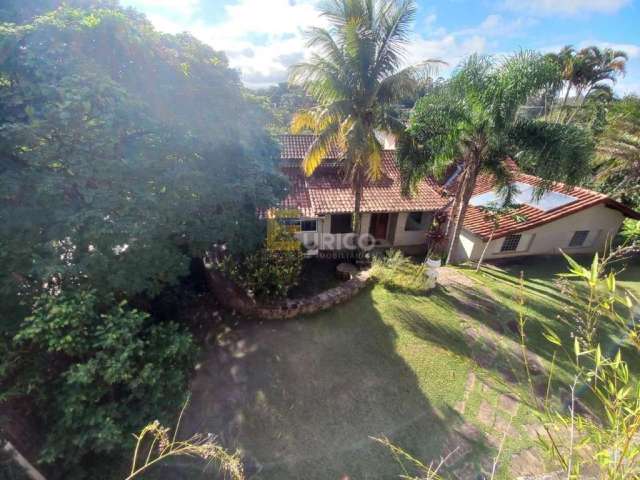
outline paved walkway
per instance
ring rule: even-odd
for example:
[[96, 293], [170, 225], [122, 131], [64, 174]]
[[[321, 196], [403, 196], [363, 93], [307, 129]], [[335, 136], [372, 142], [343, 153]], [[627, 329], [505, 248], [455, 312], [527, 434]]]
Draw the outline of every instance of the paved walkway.
[[[463, 304], [468, 313], [459, 311], [462, 330], [474, 361], [483, 369], [496, 371], [506, 386], [523, 380], [522, 353], [520, 344], [505, 334], [504, 324], [497, 320], [501, 315], [501, 306], [495, 302], [491, 291], [453, 268], [443, 267], [440, 273], [439, 284], [450, 295]], [[496, 449], [500, 448], [501, 443], [517, 439], [519, 433], [511, 421], [517, 415], [522, 404], [516, 397], [506, 392], [499, 395], [495, 404], [483, 399], [476, 413], [472, 414], [468, 411], [467, 403], [473, 392], [486, 396], [493, 389], [473, 372], [468, 372], [464, 394], [455, 407], [459, 414], [474, 418], [485, 427], [487, 442]], [[511, 474], [516, 478], [526, 475], [541, 475], [546, 469], [540, 453], [525, 450], [511, 456]], [[454, 474], [459, 480], [476, 478], [473, 471], [465, 466], [464, 457], [471, 451], [465, 447], [466, 440], [462, 436], [458, 454], [452, 463], [456, 466]], [[528, 351], [528, 361], [534, 374], [542, 372], [542, 359]], [[483, 318], [494, 319], [493, 323], [489, 325], [478, 322], [469, 316], [481, 311]], [[530, 424], [524, 428], [532, 438], [536, 438], [536, 426]], [[517, 322], [509, 329], [517, 329]]]

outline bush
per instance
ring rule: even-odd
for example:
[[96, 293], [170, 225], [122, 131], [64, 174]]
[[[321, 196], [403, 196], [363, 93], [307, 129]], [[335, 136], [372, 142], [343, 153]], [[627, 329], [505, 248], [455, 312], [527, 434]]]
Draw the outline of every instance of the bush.
[[30, 395], [46, 430], [41, 460], [45, 463], [54, 463], [64, 469], [67, 478], [87, 474], [77, 469], [84, 459], [86, 464], [93, 463], [91, 459], [120, 454], [130, 448], [133, 440], [132, 433], [150, 421], [175, 412], [184, 400], [189, 372], [193, 365], [196, 351], [191, 335], [175, 323], [152, 324], [148, 314], [127, 307], [126, 303], [102, 305], [93, 291], [74, 293], [64, 293], [57, 296], [45, 295], [37, 298], [30, 317], [26, 318], [14, 340], [14, 347], [2, 360], [2, 396]]
[[290, 289], [298, 284], [300, 277], [304, 256], [301, 250], [273, 250], [265, 248], [247, 256], [242, 263], [240, 269], [236, 273], [236, 280], [248, 291], [254, 295], [262, 298], [277, 297], [282, 298], [286, 296]]

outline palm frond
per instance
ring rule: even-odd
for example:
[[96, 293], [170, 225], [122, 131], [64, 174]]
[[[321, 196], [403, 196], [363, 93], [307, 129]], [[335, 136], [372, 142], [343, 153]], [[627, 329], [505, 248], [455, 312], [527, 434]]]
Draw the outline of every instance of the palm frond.
[[293, 115], [290, 128], [291, 133], [295, 134], [299, 134], [305, 131], [317, 132], [317, 117], [312, 111], [308, 110], [301, 110]]
[[316, 138], [310, 147], [302, 162], [302, 168], [305, 175], [310, 176], [320, 166], [322, 162], [329, 154], [333, 146], [339, 143], [339, 125], [333, 124], [321, 132]]
[[382, 153], [383, 149], [381, 144], [373, 133], [369, 138], [367, 165], [367, 174], [370, 179], [375, 181], [380, 179], [382, 175]]
[[393, 74], [388, 76], [381, 81], [378, 88], [377, 97], [378, 102], [382, 104], [387, 104], [395, 102], [410, 95], [414, 94], [420, 84], [420, 81], [425, 78], [432, 78], [437, 72], [439, 64], [440, 65], [445, 63], [436, 59], [429, 59], [417, 65], [407, 67]]
[[519, 108], [531, 98], [546, 90], [556, 82], [560, 75], [557, 65], [536, 52], [528, 51], [522, 51], [503, 60], [489, 76], [485, 94], [487, 98], [486, 102], [492, 111], [492, 115], [498, 128], [505, 128], [514, 121]]
[[379, 79], [398, 69], [404, 58], [406, 45], [409, 39], [409, 30], [415, 18], [416, 12], [416, 6], [414, 2], [410, 0], [405, 0], [401, 3], [389, 2], [380, 18], [380, 29], [378, 30], [377, 47], [377, 52], [373, 67], [373, 77]]
[[519, 121], [509, 130], [509, 140], [518, 150], [516, 157], [520, 164], [535, 175], [545, 179], [545, 183], [539, 190], [546, 189], [553, 180], [576, 186], [590, 174], [590, 168], [594, 147], [593, 139], [588, 131], [572, 124], [559, 124], [542, 121]]

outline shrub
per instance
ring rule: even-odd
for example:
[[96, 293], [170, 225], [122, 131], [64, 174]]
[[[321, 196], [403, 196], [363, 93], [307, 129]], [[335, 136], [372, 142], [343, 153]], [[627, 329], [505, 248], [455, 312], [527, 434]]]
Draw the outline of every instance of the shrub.
[[290, 289], [298, 284], [300, 277], [304, 256], [301, 250], [275, 250], [263, 248], [247, 256], [239, 264], [232, 261], [225, 262], [220, 266], [228, 275], [247, 291], [256, 297], [265, 298], [273, 297], [282, 298], [286, 296]]
[[57, 296], [46, 295], [37, 298], [30, 317], [26, 318], [14, 340], [14, 347], [3, 360], [2, 395], [31, 395], [46, 430], [41, 461], [55, 464], [66, 470], [67, 478], [84, 475], [76, 468], [86, 458], [100, 458], [106, 455], [118, 455], [131, 446], [133, 439], [131, 434], [150, 421], [175, 412], [184, 398], [188, 373], [195, 361], [195, 348], [191, 335], [175, 323], [152, 324], [148, 314], [127, 307], [126, 303], [102, 305], [93, 291], [74, 293], [64, 293]]

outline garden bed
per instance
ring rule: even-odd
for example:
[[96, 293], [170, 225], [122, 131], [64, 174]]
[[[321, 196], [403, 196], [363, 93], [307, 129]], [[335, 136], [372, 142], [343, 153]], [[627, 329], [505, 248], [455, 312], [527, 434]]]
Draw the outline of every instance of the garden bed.
[[343, 261], [339, 260], [316, 258], [307, 258], [304, 261], [298, 284], [289, 291], [288, 298], [293, 299], [299, 299], [308, 297], [336, 287], [345, 282], [339, 279], [336, 273], [336, 268]]

